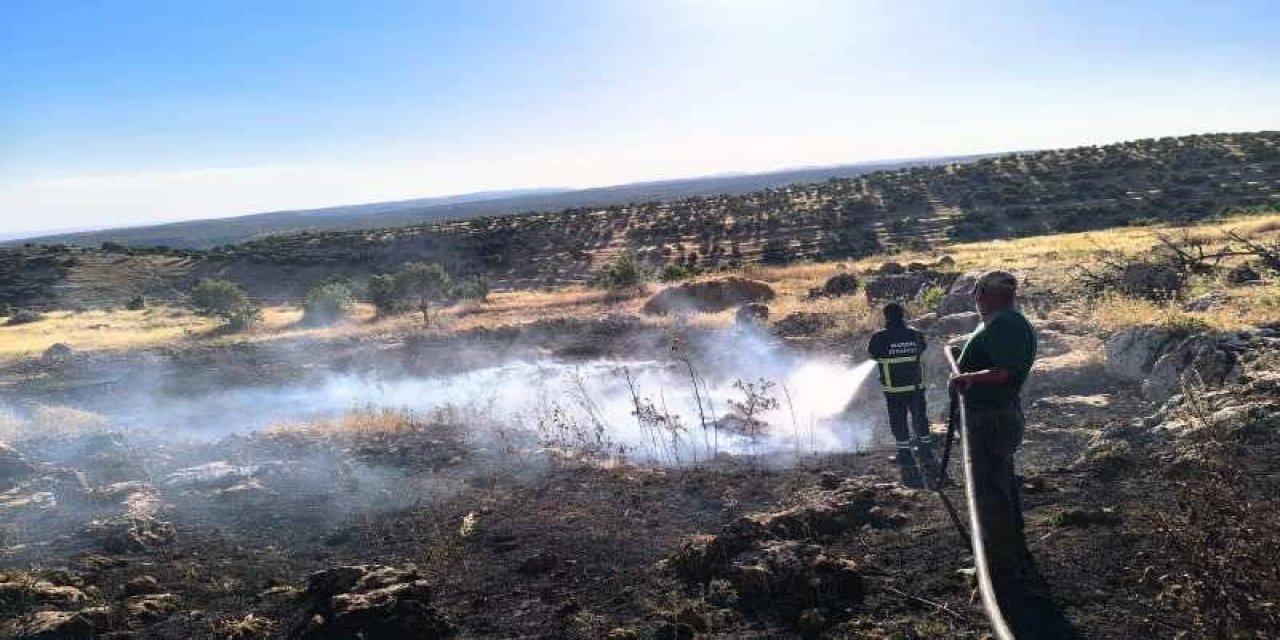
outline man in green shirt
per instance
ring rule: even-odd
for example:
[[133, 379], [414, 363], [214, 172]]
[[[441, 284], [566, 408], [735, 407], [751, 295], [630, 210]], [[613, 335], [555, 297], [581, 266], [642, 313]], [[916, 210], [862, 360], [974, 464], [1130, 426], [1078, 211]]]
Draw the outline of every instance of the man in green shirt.
[[1023, 437], [1024, 425], [1020, 393], [1036, 356], [1037, 340], [1030, 323], [1016, 308], [1017, 279], [1007, 272], [993, 271], [982, 275], [977, 282], [973, 294], [983, 322], [969, 337], [958, 361], [959, 374], [952, 376], [952, 382], [963, 394], [966, 414], [974, 484], [980, 519], [990, 545], [988, 553], [993, 575], [1011, 576], [1016, 574], [1025, 550], [1019, 481], [1015, 475], [1014, 454]]

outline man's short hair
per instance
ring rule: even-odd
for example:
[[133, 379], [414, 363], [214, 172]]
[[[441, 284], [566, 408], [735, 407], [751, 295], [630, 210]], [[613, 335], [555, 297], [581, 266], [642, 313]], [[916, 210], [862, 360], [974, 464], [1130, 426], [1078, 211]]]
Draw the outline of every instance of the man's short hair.
[[882, 310], [886, 321], [902, 321], [905, 317], [905, 309], [900, 303], [892, 302], [885, 305]]
[[974, 295], [987, 291], [1009, 295], [1015, 294], [1018, 286], [1017, 279], [1014, 275], [1008, 272], [998, 271], [989, 271], [983, 274], [977, 279], [973, 291]]

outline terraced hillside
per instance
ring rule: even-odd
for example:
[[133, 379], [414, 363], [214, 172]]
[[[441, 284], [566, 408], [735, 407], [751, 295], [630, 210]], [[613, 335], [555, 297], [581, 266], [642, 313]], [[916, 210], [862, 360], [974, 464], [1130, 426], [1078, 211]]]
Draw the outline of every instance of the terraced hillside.
[[[941, 242], [1088, 230], [1154, 221], [1196, 220], [1231, 211], [1273, 208], [1280, 204], [1280, 131], [1186, 136], [1002, 156], [973, 162], [911, 168], [770, 189], [739, 195], [699, 196], [668, 202], [651, 202], [514, 216], [490, 217], [387, 229], [297, 233], [201, 251], [176, 252], [188, 259], [172, 271], [176, 280], [213, 275], [240, 280], [256, 297], [296, 299], [307, 286], [335, 272], [357, 278], [395, 269], [409, 260], [442, 262], [456, 273], [484, 273], [498, 288], [520, 288], [585, 281], [625, 250], [655, 269], [675, 264], [711, 271], [751, 263], [782, 264], [805, 259], [843, 259], [898, 249], [925, 250]], [[145, 278], [121, 275], [120, 298], [137, 287], [126, 282], [166, 280], [153, 272]], [[132, 261], [111, 268], [122, 274], [133, 268], [157, 268], [151, 261]], [[55, 298], [60, 289], [47, 287], [33, 297], [29, 286], [25, 298]]]

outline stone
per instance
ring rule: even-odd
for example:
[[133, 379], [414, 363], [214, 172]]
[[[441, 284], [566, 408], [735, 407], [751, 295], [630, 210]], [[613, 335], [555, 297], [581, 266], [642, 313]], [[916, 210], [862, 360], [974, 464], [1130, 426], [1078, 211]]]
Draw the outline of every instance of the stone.
[[928, 270], [914, 272], [879, 276], [867, 282], [863, 289], [869, 302], [874, 303], [915, 299], [928, 287], [937, 287], [945, 290], [950, 288], [958, 274]]
[[1243, 284], [1249, 282], [1255, 282], [1261, 279], [1261, 275], [1249, 265], [1242, 264], [1232, 268], [1227, 272], [1226, 277], [1227, 282], [1231, 284]]
[[981, 322], [981, 315], [973, 310], [968, 312], [956, 313], [940, 317], [931, 327], [930, 332], [939, 335], [955, 335], [972, 333]]
[[1161, 263], [1137, 262], [1124, 265], [1120, 271], [1118, 286], [1121, 293], [1151, 300], [1164, 300], [1178, 296], [1186, 285], [1185, 276], [1176, 266]]
[[771, 301], [776, 295], [772, 287], [765, 283], [735, 276], [725, 278], [682, 284], [664, 289], [649, 299], [642, 308], [643, 313], [651, 315], [664, 315], [672, 313], [712, 313], [722, 311], [742, 304]]
[[1229, 296], [1225, 291], [1215, 290], [1204, 294], [1189, 301], [1183, 305], [1183, 310], [1189, 312], [1206, 312], [1224, 306], [1229, 300]]
[[1181, 392], [1184, 384], [1218, 387], [1239, 377], [1236, 352], [1221, 336], [1214, 334], [1202, 334], [1188, 337], [1159, 357], [1146, 380], [1142, 384], [1142, 395], [1152, 401], [1160, 403]]
[[41, 363], [46, 366], [51, 367], [58, 367], [66, 365], [72, 362], [74, 358], [74, 352], [69, 346], [63, 343], [56, 343], [45, 350], [41, 357]]
[[762, 303], [751, 303], [739, 307], [735, 315], [735, 322], [739, 327], [758, 326], [767, 324], [769, 316], [769, 307]]
[[896, 275], [905, 273], [906, 271], [905, 267], [901, 264], [896, 262], [885, 262], [878, 268], [877, 272], [882, 275]]
[[1105, 370], [1109, 374], [1130, 382], [1140, 382], [1145, 379], [1161, 356], [1168, 350], [1173, 347], [1181, 336], [1172, 330], [1158, 327], [1134, 327], [1117, 332], [1107, 340]]
[[972, 295], [967, 293], [945, 293], [934, 308], [934, 313], [941, 317], [958, 313], [973, 311], [976, 303]]

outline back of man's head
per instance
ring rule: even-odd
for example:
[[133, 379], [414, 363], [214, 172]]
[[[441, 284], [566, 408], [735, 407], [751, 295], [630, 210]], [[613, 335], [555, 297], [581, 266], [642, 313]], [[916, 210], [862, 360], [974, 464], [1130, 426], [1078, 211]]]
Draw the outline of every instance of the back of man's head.
[[998, 296], [1004, 296], [1011, 297], [1018, 292], [1018, 278], [1007, 271], [988, 271], [978, 277], [978, 282], [973, 285], [973, 294], [984, 293], [994, 293]]
[[886, 326], [896, 326], [905, 324], [905, 310], [903, 306], [896, 302], [892, 302], [883, 306], [883, 310]]

